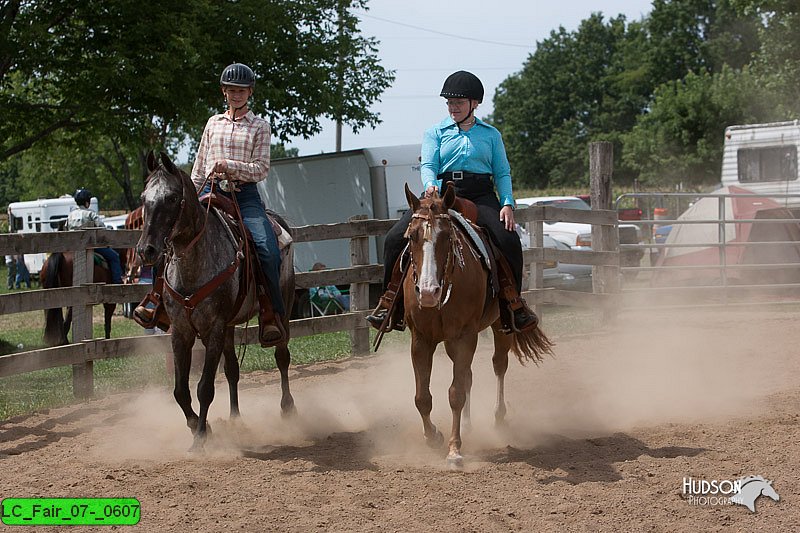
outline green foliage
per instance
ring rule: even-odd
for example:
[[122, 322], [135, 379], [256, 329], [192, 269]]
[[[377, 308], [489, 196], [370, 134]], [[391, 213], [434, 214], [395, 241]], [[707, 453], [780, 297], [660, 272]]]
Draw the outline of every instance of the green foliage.
[[[779, 16], [754, 0], [654, 0], [652, 12], [644, 20], [628, 23], [622, 16], [605, 20], [601, 14], [592, 14], [572, 33], [560, 28], [539, 44], [520, 72], [503, 81], [495, 97], [494, 123], [504, 135], [516, 183], [524, 187], [580, 186], [588, 182], [588, 143], [602, 140], [614, 143], [615, 181], [628, 185], [637, 180], [664, 184], [673, 179], [687, 184], [718, 181], [724, 127], [736, 123], [789, 118], [791, 107], [770, 105], [783, 89], [787, 96], [800, 80], [791, 77], [799, 66], [800, 27], [791, 23], [797, 10]], [[781, 77], [767, 72], [767, 64], [780, 70]], [[785, 25], [767, 35], [767, 28], [778, 25], [777, 18]], [[797, 98], [780, 100], [797, 106]], [[784, 9], [793, 2], [778, 2]]]
[[777, 119], [766, 104], [767, 100], [765, 93], [747, 69], [738, 72], [725, 66], [720, 73], [689, 73], [682, 80], [665, 83], [656, 89], [654, 101], [648, 113], [639, 117], [636, 126], [624, 138], [625, 151], [623, 157], [626, 164], [639, 171], [641, 183], [664, 185], [671, 183], [695, 184], [719, 182], [725, 125]]
[[[358, 20], [349, 9], [366, 9], [367, 0], [242, 0], [234, 3], [212, 0], [158, 1], [149, 0], [105, 2], [97, 0], [66, 2], [47, 0], [39, 2], [5, 2], [0, 9], [0, 103], [5, 111], [0, 119], [0, 161], [31, 150], [31, 155], [22, 162], [25, 176], [48, 176], [48, 187], [72, 190], [77, 182], [95, 181], [97, 189], [116, 190], [106, 205], [134, 207], [143, 154], [152, 147], [174, 153], [187, 136], [197, 142], [208, 115], [220, 110], [223, 101], [218, 82], [223, 67], [235, 60], [249, 64], [258, 75], [251, 108], [269, 118], [277, 141], [296, 136], [310, 136], [320, 131], [322, 118], [338, 118], [356, 130], [376, 124], [379, 120], [369, 107], [393, 80], [393, 74], [379, 65], [376, 40], [360, 35]], [[51, 156], [55, 146], [66, 148]], [[73, 180], [69, 187], [64, 187], [63, 180]], [[52, 177], [54, 164], [61, 170]]]

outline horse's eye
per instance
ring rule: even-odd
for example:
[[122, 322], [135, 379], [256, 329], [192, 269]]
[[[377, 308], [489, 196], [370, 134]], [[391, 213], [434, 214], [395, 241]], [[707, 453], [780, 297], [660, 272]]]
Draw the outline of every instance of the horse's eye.
[[175, 194], [170, 194], [167, 198], [168, 202], [174, 204], [178, 202], [179, 200], [179, 196]]

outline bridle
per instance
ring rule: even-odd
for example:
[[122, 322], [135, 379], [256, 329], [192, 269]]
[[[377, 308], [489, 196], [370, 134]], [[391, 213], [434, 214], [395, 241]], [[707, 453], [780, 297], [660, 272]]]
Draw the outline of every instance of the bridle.
[[[463, 244], [457, 227], [448, 213], [434, 214], [413, 213], [412, 219], [423, 220], [423, 242], [432, 242], [432, 226], [436, 223], [436, 219], [446, 220], [450, 229], [449, 245], [441, 280], [437, 280], [443, 289], [440, 293], [437, 309], [441, 309], [449, 300], [452, 288], [452, 275], [457, 264], [463, 271], [465, 267], [463, 252]], [[412, 279], [416, 287], [418, 281], [418, 266], [413, 253], [413, 249], [409, 246], [409, 254], [411, 266]], [[411, 222], [406, 234], [411, 230]], [[418, 305], [421, 306], [418, 296]]]

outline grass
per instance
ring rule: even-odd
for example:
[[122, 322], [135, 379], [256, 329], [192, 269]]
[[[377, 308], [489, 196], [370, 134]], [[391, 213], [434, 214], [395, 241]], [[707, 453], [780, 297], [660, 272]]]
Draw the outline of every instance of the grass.
[[[72, 392], [72, 371], [70, 367], [60, 367], [0, 378], [0, 420], [45, 409], [67, 405], [75, 401]], [[94, 381], [96, 394], [100, 396], [116, 392], [140, 389], [148, 385], [171, 386], [172, 376], [167, 371], [165, 354], [155, 354], [147, 356], [102, 360], [94, 362]], [[43, 348], [42, 336], [44, 325], [44, 315], [42, 311], [0, 315], [0, 354], [4, 354]], [[290, 340], [292, 364], [306, 364], [350, 357], [350, 338], [348, 332], [337, 332]], [[256, 345], [246, 346], [241, 372], [275, 369], [274, 350], [262, 348]], [[112, 320], [112, 338], [137, 336], [142, 334], [142, 330], [135, 322], [116, 314]], [[102, 306], [95, 306], [93, 325], [93, 338], [103, 338]], [[9, 292], [4, 282], [7, 272], [4, 263], [0, 269], [0, 293]]]

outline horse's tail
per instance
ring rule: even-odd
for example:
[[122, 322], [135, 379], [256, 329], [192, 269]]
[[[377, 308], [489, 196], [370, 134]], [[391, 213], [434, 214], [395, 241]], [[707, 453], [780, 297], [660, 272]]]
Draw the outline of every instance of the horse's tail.
[[59, 252], [50, 254], [50, 255], [46, 261], [41, 277], [42, 288], [57, 288], [60, 286], [59, 281], [59, 273], [61, 269], [64, 258], [63, 254]]
[[554, 344], [538, 326], [529, 331], [525, 332], [517, 332], [512, 335], [512, 350], [522, 364], [528, 361], [532, 361], [536, 364], [542, 361], [542, 356], [546, 354], [553, 356], [552, 349]]
[[[55, 346], [64, 344], [64, 320], [62, 307], [45, 309], [45, 326], [43, 338], [44, 343], [48, 346]], [[64, 261], [64, 257], [62, 253], [52, 253], [48, 258], [44, 266], [41, 276], [41, 286], [46, 289], [60, 287], [59, 276], [59, 272]]]

